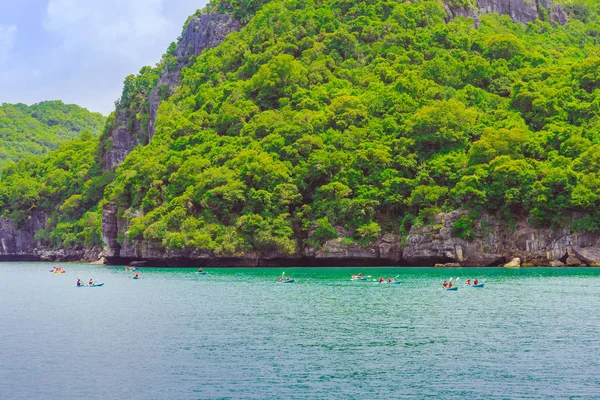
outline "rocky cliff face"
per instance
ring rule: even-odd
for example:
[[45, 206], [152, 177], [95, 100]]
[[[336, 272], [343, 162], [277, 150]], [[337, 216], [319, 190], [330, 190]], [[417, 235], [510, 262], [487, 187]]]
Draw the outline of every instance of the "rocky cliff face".
[[550, 0], [477, 0], [473, 1], [474, 7], [467, 8], [445, 5], [446, 11], [450, 19], [460, 16], [470, 18], [478, 22], [480, 16], [489, 13], [497, 13], [503, 15], [508, 15], [516, 22], [525, 24], [529, 22], [534, 22], [537, 18], [547, 21], [561, 24], [565, 24], [568, 19], [567, 15], [560, 5], [556, 5]]
[[141, 96], [148, 99], [148, 108], [140, 112], [149, 114], [147, 126], [141, 124], [136, 116], [140, 110], [132, 110], [125, 107], [118, 106], [116, 123], [112, 126], [109, 135], [109, 148], [103, 155], [103, 168], [108, 169], [115, 169], [136, 146], [147, 144], [153, 138], [157, 113], [160, 103], [172, 95], [175, 89], [180, 83], [180, 72], [187, 64], [190, 58], [201, 54], [205, 49], [214, 47], [220, 44], [228, 34], [241, 29], [241, 24], [228, 15], [218, 14], [203, 14], [190, 19], [177, 45], [175, 54], [177, 61], [176, 65], [169, 64], [162, 73], [158, 82], [149, 94], [140, 93]]
[[241, 28], [241, 24], [229, 15], [221, 14], [203, 14], [191, 18], [186, 27], [176, 49], [177, 64], [175, 67], [171, 66], [163, 72], [158, 83], [150, 94], [149, 105], [149, 116], [148, 127], [149, 141], [153, 137], [155, 130], [154, 126], [159, 105], [162, 100], [161, 93], [168, 97], [172, 95], [174, 90], [180, 83], [180, 74], [182, 69], [187, 63], [190, 57], [199, 55], [206, 49], [218, 46], [225, 38], [231, 32], [237, 31]]
[[89, 261], [97, 260], [102, 250], [100, 247], [89, 249], [68, 249], [48, 250], [40, 247], [35, 238], [35, 233], [44, 228], [47, 218], [46, 214], [34, 211], [23, 229], [17, 229], [11, 221], [4, 219], [0, 219], [0, 261]]
[[[524, 266], [590, 265], [600, 264], [600, 233], [575, 233], [566, 228], [556, 230], [532, 227], [526, 220], [519, 220], [514, 227], [510, 227], [485, 214], [477, 220], [474, 227], [475, 238], [469, 241], [461, 239], [452, 233], [452, 226], [465, 212], [456, 211], [451, 213], [438, 215], [431, 226], [412, 228], [403, 251], [404, 262], [413, 265], [434, 265], [440, 263], [457, 263], [464, 266], [487, 266], [500, 265], [515, 258], [520, 258]], [[588, 258], [579, 256], [582, 252], [586, 252]]]

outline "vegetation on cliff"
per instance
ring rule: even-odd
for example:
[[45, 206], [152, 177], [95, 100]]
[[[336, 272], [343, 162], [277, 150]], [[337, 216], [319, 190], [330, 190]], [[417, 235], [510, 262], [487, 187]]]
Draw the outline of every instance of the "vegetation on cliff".
[[75, 105], [68, 105], [58, 101], [48, 101], [30, 106], [22, 104], [0, 104], [0, 174], [5, 164], [32, 155], [39, 156], [57, 148], [61, 144], [78, 137], [82, 132], [89, 132], [96, 136], [101, 130], [105, 122], [105, 117], [98, 113], [93, 113]]
[[[241, 254], [251, 249], [292, 254], [307, 244], [317, 246], [338, 235], [337, 226], [354, 232], [352, 240], [366, 246], [384, 233], [405, 234], [412, 225], [429, 223], [440, 211], [464, 208], [494, 213], [508, 221], [527, 216], [536, 225], [564, 226], [574, 210], [582, 215], [572, 225], [579, 230], [600, 230], [600, 82], [598, 49], [600, 30], [597, 5], [582, 0], [569, 3], [578, 10], [564, 27], [541, 21], [526, 25], [513, 23], [509, 16], [483, 15], [477, 28], [466, 18], [445, 22], [446, 14], [438, 1], [393, 2], [389, 1], [291, 0], [265, 3], [222, 1], [209, 6], [210, 10], [229, 11], [249, 23], [238, 33], [231, 34], [221, 45], [193, 59], [182, 72], [182, 85], [159, 108], [155, 134], [149, 145], [136, 148], [114, 173], [100, 171], [94, 138], [76, 142], [77, 152], [65, 147], [43, 160], [26, 160], [8, 167], [0, 186], [1, 212], [18, 220], [20, 213], [43, 209], [52, 215], [52, 222], [39, 237], [56, 246], [98, 241], [99, 206], [113, 201], [130, 228], [118, 238], [173, 250], [207, 249], [226, 255]], [[157, 80], [156, 69], [128, 79], [121, 102], [142, 105], [150, 86]], [[58, 170], [73, 174], [68, 185], [48, 191]], [[473, 218], [464, 218], [454, 231], [469, 240]], [[94, 237], [88, 237], [84, 226], [93, 226]], [[99, 148], [109, 146], [104, 135]]]

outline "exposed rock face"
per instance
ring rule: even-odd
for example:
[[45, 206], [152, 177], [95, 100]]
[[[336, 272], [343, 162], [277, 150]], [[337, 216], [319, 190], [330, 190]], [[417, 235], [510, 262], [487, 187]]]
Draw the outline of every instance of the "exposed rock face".
[[510, 262], [505, 264], [504, 267], [507, 268], [520, 268], [521, 266], [521, 261], [519, 257], [512, 259]]
[[[138, 144], [138, 141], [133, 138], [135, 137], [139, 137], [139, 123], [134, 123], [132, 127], [127, 124], [130, 119], [128, 111], [120, 109], [118, 112], [116, 123], [112, 128], [110, 135], [110, 141], [111, 141], [109, 150], [104, 153], [102, 158], [103, 162], [103, 167], [105, 170], [114, 169], [121, 163], [122, 163]], [[132, 133], [135, 129], [136, 134]]]
[[461, 16], [473, 19], [477, 23], [480, 16], [489, 13], [497, 13], [503, 15], [508, 15], [516, 22], [525, 24], [529, 22], [533, 22], [538, 18], [544, 20], [561, 24], [565, 24], [568, 19], [567, 15], [560, 5], [553, 4], [552, 0], [476, 0], [476, 7], [472, 8], [465, 8], [445, 6], [446, 11], [450, 19]]
[[600, 246], [596, 246], [584, 248], [577, 246], [572, 247], [572, 251], [578, 259], [583, 261], [585, 264], [596, 267], [600, 266]]
[[[203, 14], [190, 20], [177, 45], [176, 52], [177, 64], [168, 66], [162, 73], [158, 83], [148, 96], [149, 105], [147, 110], [135, 110], [119, 105], [117, 109], [117, 118], [110, 131], [108, 149], [103, 155], [103, 169], [115, 169], [136, 146], [148, 144], [154, 134], [157, 111], [161, 101], [173, 94], [174, 89], [180, 84], [180, 72], [188, 62], [190, 57], [199, 55], [207, 48], [211, 48], [220, 44], [228, 34], [241, 28], [241, 24], [228, 15], [218, 14]], [[148, 124], [143, 126], [137, 118], [139, 112], [148, 114]]]
[[11, 222], [4, 219], [0, 219], [0, 260], [17, 260], [22, 257], [33, 254], [37, 244], [34, 238], [34, 232], [28, 229], [24, 230], [17, 230]]
[[[500, 265], [518, 256], [526, 266], [549, 266], [553, 260], [565, 262], [571, 253], [580, 260], [589, 265], [600, 264], [600, 233], [574, 233], [567, 229], [556, 230], [532, 227], [524, 220], [518, 221], [515, 227], [510, 229], [504, 224], [487, 215], [481, 217], [474, 228], [475, 238], [468, 242], [452, 235], [452, 226], [465, 212], [456, 211], [436, 216], [433, 226], [413, 227], [407, 239], [407, 244], [403, 251], [404, 262], [414, 265], [433, 265], [440, 263], [457, 262], [465, 266], [477, 266]], [[593, 248], [598, 250], [597, 259], [592, 255]]]
[[149, 139], [151, 140], [155, 131], [154, 123], [155, 124], [157, 111], [161, 101], [160, 93], [167, 93], [169, 96], [173, 94], [173, 90], [180, 84], [180, 74], [182, 69], [187, 63], [190, 57], [199, 55], [206, 49], [218, 46], [225, 38], [231, 32], [237, 31], [241, 28], [241, 24], [229, 15], [223, 14], [201, 14], [203, 15], [193, 17], [189, 22], [177, 46], [176, 55], [178, 62], [177, 66], [172, 66], [163, 72], [157, 85], [152, 91], [150, 95], [150, 103], [148, 127]]
[[117, 206], [113, 203], [109, 203], [103, 207], [102, 222], [102, 239], [106, 247], [105, 252], [106, 257], [118, 257], [120, 254], [121, 247], [117, 240], [119, 231], [117, 216]]
[[343, 239], [339, 238], [327, 241], [319, 250], [312, 247], [307, 247], [304, 251], [304, 256], [308, 258], [314, 258], [317, 260], [346, 260], [351, 259], [369, 261], [371, 265], [399, 265], [402, 260], [402, 251], [401, 238], [393, 235], [385, 235], [377, 240], [373, 245], [366, 247], [362, 247], [356, 244], [347, 245], [343, 243]]
[[66, 249], [48, 250], [41, 247], [35, 239], [35, 234], [39, 231], [44, 228], [47, 220], [47, 214], [39, 212], [33, 212], [23, 229], [17, 229], [11, 221], [4, 219], [0, 219], [0, 261], [62, 261], [62, 262], [87, 260], [92, 261], [97, 260], [99, 255], [103, 250], [99, 247], [95, 247], [91, 249], [80, 248], [78, 249]]

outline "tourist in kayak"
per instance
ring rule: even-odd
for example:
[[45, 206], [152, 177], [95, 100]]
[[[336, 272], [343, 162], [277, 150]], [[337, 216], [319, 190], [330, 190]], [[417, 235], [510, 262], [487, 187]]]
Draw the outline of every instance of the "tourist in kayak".
[[200, 267], [198, 272], [201, 273], [203, 272], [203, 269], [201, 268]]
[[447, 288], [448, 286], [448, 285], [447, 281], [444, 281], [442, 285], [443, 288]]
[[137, 271], [135, 274], [136, 279], [137, 278], [141, 277], [140, 276], [140, 275]]
[[77, 286], [79, 287], [84, 285], [83, 284], [82, 282], [78, 277], [76, 285]]
[[384, 281], [384, 278], [380, 276], [379, 281], [381, 283], [385, 282]]
[[94, 283], [93, 279], [90, 278], [88, 285], [91, 286], [94, 284]]
[[362, 272], [361, 274], [360, 272], [358, 275], [359, 278], [362, 278], [363, 276]]
[[389, 277], [388, 276], [387, 282], [389, 283], [393, 282], [393, 279]]
[[471, 281], [469, 278], [466, 282], [467, 287], [468, 286], [471, 286]]
[[478, 283], [478, 281], [476, 278], [473, 283], [475, 285], [479, 284]]

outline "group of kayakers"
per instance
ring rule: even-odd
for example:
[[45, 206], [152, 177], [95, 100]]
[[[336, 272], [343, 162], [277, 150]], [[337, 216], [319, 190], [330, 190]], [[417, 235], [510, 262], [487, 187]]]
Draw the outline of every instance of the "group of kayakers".
[[363, 278], [363, 274], [361, 273], [360, 273], [357, 275], [353, 274], [352, 277], [352, 279], [361, 278]]
[[[442, 287], [445, 289], [453, 288], [454, 286], [454, 284], [451, 279], [450, 281], [445, 281], [442, 283]], [[475, 286], [479, 284], [479, 283], [478, 279], [473, 280], [472, 284], [470, 279], [469, 278], [466, 282], [466, 285], [469, 286]]]
[[133, 266], [125, 266], [126, 271], [138, 271], [138, 268]]
[[[81, 286], [85, 286], [85, 285], [78, 277], [76, 284], [76, 286], [80, 287]], [[90, 286], [94, 285], [95, 281], [94, 280], [90, 278], [89, 283], [88, 281], [88, 286]]]
[[49, 272], [60, 273], [66, 272], [66, 270], [63, 270], [61, 267], [53, 266], [51, 271]]
[[379, 277], [379, 281], [380, 283], [389, 282], [387, 283], [395, 282], [394, 278], [387, 277], [389, 278], [385, 279], [381, 276]]
[[278, 280], [278, 282], [288, 281], [292, 279], [288, 276], [284, 277], [286, 278], [280, 277]]

